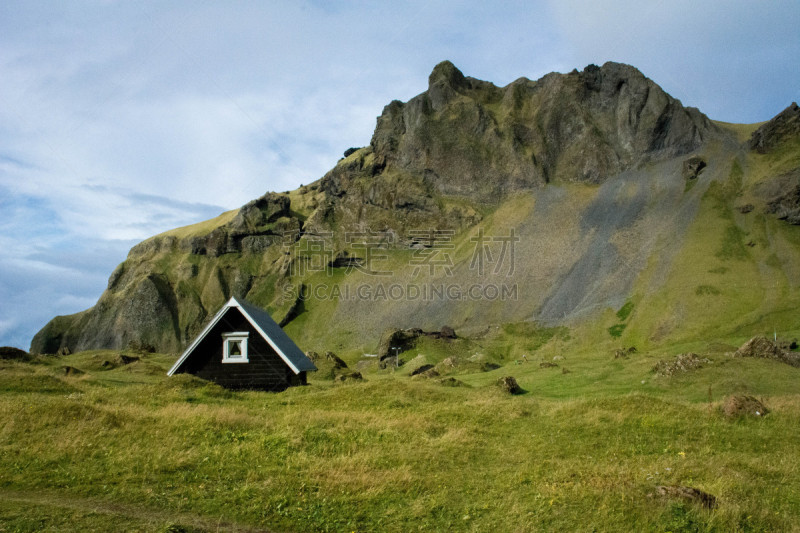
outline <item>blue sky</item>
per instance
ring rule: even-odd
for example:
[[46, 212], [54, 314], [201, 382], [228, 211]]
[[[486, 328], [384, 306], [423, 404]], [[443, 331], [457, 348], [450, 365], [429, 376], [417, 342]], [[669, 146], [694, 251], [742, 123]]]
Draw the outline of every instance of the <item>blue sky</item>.
[[504, 85], [521, 76], [536, 79], [551, 71], [564, 72], [611, 60], [632, 64], [685, 104], [698, 107], [713, 119], [739, 123], [767, 120], [800, 97], [800, 36], [800, 5], [795, 1], [629, 1], [421, 2], [301, 1], [240, 2], [220, 1], [125, 2], [110, 0], [58, 2], [6, 0], [0, 4], [0, 327], [0, 344], [27, 348], [34, 333], [55, 315], [78, 312], [94, 304], [106, 286], [107, 278], [133, 244], [156, 233], [216, 216], [270, 190], [288, 190], [320, 178], [348, 147], [367, 145], [381, 108], [393, 99], [407, 100], [426, 89], [428, 75], [435, 64], [449, 58], [467, 75]]

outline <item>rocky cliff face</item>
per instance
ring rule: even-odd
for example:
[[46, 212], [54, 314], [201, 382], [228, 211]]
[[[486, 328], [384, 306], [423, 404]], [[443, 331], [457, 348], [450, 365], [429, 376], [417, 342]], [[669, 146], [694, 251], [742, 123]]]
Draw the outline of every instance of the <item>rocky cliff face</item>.
[[[664, 289], [676, 274], [684, 241], [692, 239], [692, 224], [710, 201], [724, 215], [750, 193], [762, 214], [781, 209], [793, 214], [795, 181], [785, 177], [800, 167], [791, 157], [776, 163], [768, 152], [797, 136], [796, 105], [755, 131], [751, 141], [740, 146], [734, 135], [695, 110], [684, 106], [631, 66], [611, 63], [565, 74], [552, 73], [536, 81], [521, 78], [503, 88], [463, 75], [452, 63], [443, 61], [430, 74], [428, 90], [407, 102], [393, 101], [383, 109], [369, 145], [350, 152], [318, 181], [286, 194], [269, 193], [217, 219], [162, 234], [138, 244], [110, 277], [108, 287], [94, 307], [76, 315], [55, 318], [32, 339], [31, 353], [149, 345], [161, 351], [179, 351], [232, 294], [268, 308], [307, 349], [325, 350], [334, 337], [362, 347], [376, 342], [386, 328], [480, 328], [489, 323], [532, 321], [548, 324], [575, 324]], [[493, 285], [513, 290], [513, 297], [412, 298], [410, 290], [433, 286], [487, 288]], [[690, 313], [677, 308], [668, 318], [645, 324], [653, 338], [675, 329]], [[740, 172], [762, 164], [755, 156], [770, 159], [770, 179], [752, 185]], [[393, 283], [407, 292], [399, 299], [375, 298]], [[332, 287], [340, 291], [367, 287], [369, 294], [355, 298], [329, 294]], [[709, 262], [717, 261], [716, 244], [707, 245]], [[782, 252], [780, 261], [793, 262], [794, 252]], [[741, 237], [728, 227], [721, 234]], [[728, 265], [707, 267], [722, 272]]]
[[591, 65], [581, 72], [548, 75], [536, 82], [522, 78], [502, 88], [465, 76], [449, 61], [436, 66], [430, 76], [428, 90], [404, 104], [397, 101], [390, 103], [379, 118], [371, 143], [377, 165], [425, 177], [438, 192], [484, 200], [501, 198], [503, 193], [539, 187], [549, 182], [577, 182], [598, 184], [623, 171], [652, 160], [660, 160], [692, 152], [720, 130], [696, 109], [686, 108], [631, 66], [609, 62], [601, 67]]
[[795, 138], [800, 132], [800, 108], [794, 101], [792, 104], [775, 117], [758, 128], [752, 135], [749, 141], [748, 146], [752, 149], [764, 154], [774, 149], [787, 140]]

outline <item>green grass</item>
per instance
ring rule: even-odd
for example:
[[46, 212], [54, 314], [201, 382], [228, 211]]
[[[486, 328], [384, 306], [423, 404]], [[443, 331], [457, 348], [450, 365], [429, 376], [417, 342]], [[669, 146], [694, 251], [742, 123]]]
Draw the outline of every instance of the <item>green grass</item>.
[[609, 335], [614, 338], [619, 338], [622, 334], [626, 327], [626, 324], [616, 324], [608, 328]]
[[[244, 531], [262, 528], [281, 531], [577, 531], [734, 531], [793, 530], [800, 519], [800, 467], [794, 459], [799, 444], [800, 400], [795, 390], [800, 371], [773, 361], [730, 359], [721, 353], [741, 338], [724, 339], [713, 346], [676, 346], [615, 360], [609, 352], [581, 347], [564, 333], [512, 325], [497, 334], [498, 343], [532, 334], [542, 360], [558, 350], [563, 355], [554, 369], [508, 359], [498, 370], [458, 375], [469, 387], [444, 387], [431, 380], [412, 379], [403, 371], [365, 370], [366, 382], [342, 385], [311, 377], [310, 385], [281, 393], [231, 392], [189, 376], [165, 377], [173, 357], [149, 353], [133, 364], [109, 367], [116, 352], [86, 352], [62, 358], [40, 358], [31, 363], [0, 361], [0, 524], [7, 531], [86, 531], [129, 530]], [[711, 356], [713, 363], [695, 373], [658, 379], [650, 370], [656, 361], [688, 348]], [[760, 395], [773, 412], [764, 419], [727, 420], [718, 412], [721, 399], [732, 392]], [[709, 511], [688, 503], [650, 497], [657, 485], [690, 485], [719, 497], [719, 508]], [[448, 342], [425, 339], [408, 356], [424, 353], [433, 360], [492, 344], [486, 337]], [[527, 393], [517, 396], [504, 395], [493, 383], [502, 375], [514, 375]], [[64, 364], [85, 370], [80, 377], [63, 376]]]
[[746, 124], [734, 123], [730, 123], [719, 121], [712, 121], [717, 125], [728, 130], [741, 142], [749, 140], [753, 132], [766, 122]]
[[695, 294], [699, 296], [708, 295], [718, 295], [722, 292], [716, 287], [712, 285], [698, 285], [695, 289]]
[[628, 301], [618, 310], [616, 314], [617, 318], [621, 321], [625, 321], [630, 315], [633, 310], [634, 306], [633, 302]]
[[172, 236], [180, 239], [188, 237], [205, 236], [215, 229], [231, 221], [239, 211], [237, 208], [223, 213], [216, 217], [208, 220], [174, 229], [155, 236], [153, 239], [168, 236]]

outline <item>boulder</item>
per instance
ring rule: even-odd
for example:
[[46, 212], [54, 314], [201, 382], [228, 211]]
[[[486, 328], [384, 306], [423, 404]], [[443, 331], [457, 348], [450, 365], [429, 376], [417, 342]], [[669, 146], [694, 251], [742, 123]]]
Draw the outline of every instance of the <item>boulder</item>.
[[416, 377], [429, 379], [433, 378], [437, 378], [440, 377], [440, 373], [437, 371], [435, 367], [427, 370], [421, 373], [414, 377]]
[[327, 365], [337, 369], [344, 369], [348, 368], [348, 365], [332, 351], [326, 351], [323, 356], [314, 351], [309, 351], [307, 354], [308, 358], [317, 365]]
[[706, 161], [702, 158], [698, 156], [693, 156], [683, 162], [682, 173], [685, 180], [692, 180], [697, 178], [707, 165]]
[[380, 360], [393, 356], [413, 348], [418, 338], [423, 334], [422, 330], [417, 328], [405, 329], [400, 329], [394, 328], [384, 332], [380, 339], [377, 354]]
[[415, 376], [426, 372], [429, 370], [434, 369], [434, 365], [430, 364], [424, 364], [413, 370], [410, 374], [410, 376]]
[[511, 376], [500, 377], [496, 383], [499, 388], [505, 392], [514, 395], [520, 394], [524, 392], [522, 388], [518, 384], [515, 378]]
[[359, 372], [349, 372], [351, 373], [340, 374], [336, 376], [335, 380], [336, 382], [357, 381], [362, 381], [364, 376]]

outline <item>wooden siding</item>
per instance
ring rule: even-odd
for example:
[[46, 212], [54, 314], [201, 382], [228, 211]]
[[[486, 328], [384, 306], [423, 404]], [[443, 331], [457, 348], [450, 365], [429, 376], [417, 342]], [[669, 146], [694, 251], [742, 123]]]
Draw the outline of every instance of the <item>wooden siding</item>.
[[[201, 378], [209, 380], [230, 389], [250, 389], [274, 391], [281, 391], [292, 385], [305, 384], [305, 372], [296, 375], [260, 334], [253, 327], [237, 308], [230, 308], [187, 358], [178, 372], [194, 374]], [[222, 363], [223, 351], [223, 333], [240, 332], [249, 331], [248, 344], [248, 363]]]

